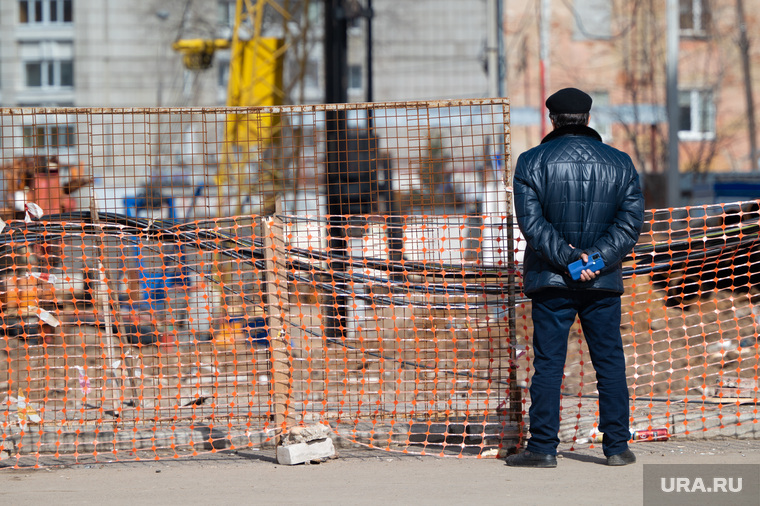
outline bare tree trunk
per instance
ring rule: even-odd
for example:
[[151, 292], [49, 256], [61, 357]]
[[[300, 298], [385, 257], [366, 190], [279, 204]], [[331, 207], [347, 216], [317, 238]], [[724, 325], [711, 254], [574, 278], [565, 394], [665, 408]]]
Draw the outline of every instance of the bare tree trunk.
[[744, 77], [744, 83], [746, 96], [750, 146], [750, 156], [751, 170], [755, 172], [758, 168], [756, 137], [756, 129], [754, 109], [754, 102], [752, 88], [750, 53], [750, 44], [748, 39], [744, 9], [743, 0], [737, 0], [736, 5], [739, 30], [739, 47], [741, 54]]

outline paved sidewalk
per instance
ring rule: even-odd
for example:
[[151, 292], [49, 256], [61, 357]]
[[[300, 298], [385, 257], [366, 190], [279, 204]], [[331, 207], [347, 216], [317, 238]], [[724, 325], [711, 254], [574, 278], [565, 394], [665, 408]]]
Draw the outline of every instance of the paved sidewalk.
[[423, 457], [356, 448], [339, 450], [338, 458], [318, 465], [281, 466], [276, 463], [273, 450], [213, 454], [179, 461], [152, 461], [132, 463], [101, 463], [37, 470], [0, 468], [0, 488], [3, 492], [3, 504], [38, 506], [47, 503], [59, 505], [89, 504], [108, 505], [130, 504], [179, 505], [256, 504], [437, 504], [583, 504], [642, 505], [642, 470], [644, 464], [760, 464], [760, 441], [731, 439], [723, 440], [681, 441], [675, 438], [668, 441], [632, 444], [639, 461], [631, 466], [613, 468], [605, 466], [601, 448], [577, 445], [575, 451], [569, 451], [569, 445], [562, 445], [558, 469], [535, 470], [506, 467], [504, 460]]

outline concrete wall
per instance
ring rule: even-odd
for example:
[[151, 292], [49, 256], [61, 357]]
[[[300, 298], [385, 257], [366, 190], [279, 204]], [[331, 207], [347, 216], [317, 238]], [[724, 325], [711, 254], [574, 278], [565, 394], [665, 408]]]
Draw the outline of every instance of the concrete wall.
[[[216, 37], [216, 2], [196, 2], [188, 21], [182, 22], [184, 2], [176, 0], [132, 0], [128, 2], [112, 0], [74, 0], [73, 23], [19, 23], [18, 1], [2, 0], [0, 4], [0, 85], [2, 106], [54, 106], [58, 105], [84, 107], [138, 107], [204, 105], [220, 105], [217, 68], [195, 73], [185, 71], [179, 54], [171, 50], [171, 43], [178, 37]], [[47, 87], [31, 89], [24, 82], [24, 58], [41, 46], [46, 57], [54, 57], [63, 53], [74, 62], [74, 87]], [[206, 33], [197, 30], [199, 17], [208, 19]]]
[[374, 99], [382, 101], [447, 99], [452, 98], [482, 98], [487, 96], [487, 74], [484, 66], [486, 41], [486, 1], [434, 0], [417, 0], [413, 2], [402, 0], [382, 0], [373, 2], [375, 14], [373, 28], [374, 50]]

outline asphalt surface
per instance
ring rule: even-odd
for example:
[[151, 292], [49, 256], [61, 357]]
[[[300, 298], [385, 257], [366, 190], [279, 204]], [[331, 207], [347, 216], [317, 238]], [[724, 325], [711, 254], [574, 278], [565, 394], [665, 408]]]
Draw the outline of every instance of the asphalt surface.
[[[557, 468], [539, 470], [507, 467], [503, 459], [446, 458], [395, 453], [361, 448], [339, 449], [336, 458], [317, 464], [286, 466], [277, 464], [273, 450], [251, 450], [200, 455], [190, 458], [121, 463], [61, 464], [41, 469], [13, 469], [7, 459], [0, 471], [0, 487], [3, 492], [3, 504], [15, 505], [120, 504], [186, 505], [203, 504], [445, 504], [492, 504], [641, 505], [643, 500], [643, 469], [646, 464], [760, 464], [760, 441], [732, 439], [691, 441], [674, 438], [668, 441], [631, 444], [638, 459], [637, 464], [621, 467], [607, 467], [600, 447], [561, 445]], [[716, 497], [713, 504], [727, 504]]]

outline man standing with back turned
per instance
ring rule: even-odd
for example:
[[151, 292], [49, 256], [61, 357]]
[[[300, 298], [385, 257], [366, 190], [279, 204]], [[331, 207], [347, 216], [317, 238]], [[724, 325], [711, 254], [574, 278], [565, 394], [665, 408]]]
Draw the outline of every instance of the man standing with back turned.
[[[629, 449], [629, 400], [620, 327], [621, 313], [621, 295], [624, 291], [621, 262], [637, 242], [643, 222], [644, 202], [636, 169], [628, 155], [603, 143], [599, 134], [588, 126], [592, 97], [577, 89], [567, 87], [550, 96], [546, 102], [553, 129], [538, 145], [518, 157], [513, 182], [516, 218], [527, 243], [524, 262], [523, 291], [532, 301], [533, 340], [535, 359], [530, 389], [531, 405], [529, 411], [531, 437], [524, 452], [508, 457], [507, 465], [525, 467], [556, 467], [556, 451], [558, 444], [560, 393], [570, 327], [577, 316], [580, 320], [597, 378], [600, 410], [599, 430], [603, 433], [603, 450], [609, 466], [635, 463], [636, 457]], [[605, 266], [598, 270], [583, 269], [578, 280], [574, 281], [568, 272], [568, 264], [581, 259], [585, 263], [599, 254]]]

